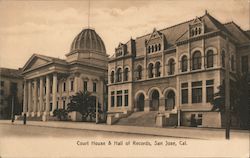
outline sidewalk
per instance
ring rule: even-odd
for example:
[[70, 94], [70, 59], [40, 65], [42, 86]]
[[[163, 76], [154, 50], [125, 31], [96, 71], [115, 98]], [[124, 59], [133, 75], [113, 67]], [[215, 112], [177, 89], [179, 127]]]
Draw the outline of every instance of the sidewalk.
[[[75, 129], [90, 130], [97, 131], [116, 132], [121, 133], [138, 134], [151, 135], [160, 136], [173, 137], [182, 138], [203, 139], [208, 139], [212, 140], [217, 139], [225, 139], [225, 129], [221, 129], [199, 128], [181, 127], [175, 128], [169, 127], [169, 128], [147, 127], [131, 126], [113, 125], [99, 124], [83, 122], [73, 122], [53, 121], [49, 121], [45, 122], [39, 121], [27, 121], [26, 127], [27, 126], [36, 126], [51, 127], [56, 128]], [[235, 130], [231, 130], [231, 139], [249, 139], [249, 131]], [[0, 124], [11, 124], [11, 120], [0, 120]], [[14, 124], [18, 124], [20, 125], [24, 123], [21, 121], [15, 121]]]

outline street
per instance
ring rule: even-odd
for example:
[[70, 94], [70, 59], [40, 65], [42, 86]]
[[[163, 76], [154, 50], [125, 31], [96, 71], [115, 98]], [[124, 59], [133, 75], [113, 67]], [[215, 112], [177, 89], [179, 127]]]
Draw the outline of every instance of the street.
[[3, 137], [43, 137], [68, 138], [81, 137], [88, 138], [95, 137], [116, 138], [163, 138], [159, 136], [142, 135], [136, 134], [130, 134], [113, 132], [97, 131], [90, 130], [76, 129], [55, 128], [51, 127], [35, 126], [29, 125], [25, 125], [13, 124], [15, 125], [7, 124], [0, 124], [0, 136]]

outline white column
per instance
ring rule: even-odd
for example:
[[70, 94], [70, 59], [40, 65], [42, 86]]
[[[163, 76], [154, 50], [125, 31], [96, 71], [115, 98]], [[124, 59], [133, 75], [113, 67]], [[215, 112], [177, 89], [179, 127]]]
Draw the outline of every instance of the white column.
[[46, 77], [46, 102], [45, 115], [48, 115], [49, 114], [50, 106], [50, 78], [48, 74]]
[[34, 90], [33, 94], [34, 92], [33, 105], [33, 110], [32, 108], [33, 112], [32, 110], [32, 116], [36, 116], [35, 115], [37, 111], [37, 89], [38, 91], [37, 86], [37, 81], [35, 78], [34, 83]]
[[23, 113], [21, 114], [27, 113], [27, 100], [28, 102], [27, 97], [27, 83], [25, 79], [24, 82], [24, 91], [23, 104]]
[[40, 110], [39, 108], [38, 112], [39, 117], [40, 115], [43, 110], [43, 88], [44, 90], [43, 81], [43, 77], [40, 77], [40, 87], [39, 91], [40, 89], [39, 95], [40, 93], [39, 100], [39, 106]]
[[78, 91], [78, 77], [76, 75], [74, 78], [74, 92], [77, 93]]
[[28, 81], [28, 111], [27, 116], [29, 116], [31, 112], [32, 108], [32, 94], [31, 87], [32, 89], [31, 85], [32, 87], [31, 82], [31, 81]]
[[206, 102], [206, 80], [203, 80], [202, 83], [202, 103], [205, 104]]
[[52, 87], [53, 85], [52, 90], [52, 112], [55, 110], [57, 105], [56, 106], [57, 100], [57, 75], [55, 72], [53, 75], [53, 82]]

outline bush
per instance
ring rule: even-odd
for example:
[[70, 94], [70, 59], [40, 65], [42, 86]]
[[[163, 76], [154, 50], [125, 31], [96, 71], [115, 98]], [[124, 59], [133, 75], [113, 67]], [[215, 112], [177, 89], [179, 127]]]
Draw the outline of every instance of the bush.
[[68, 116], [68, 114], [67, 110], [63, 109], [55, 109], [53, 112], [53, 116], [58, 118], [60, 121], [63, 120], [67, 120]]

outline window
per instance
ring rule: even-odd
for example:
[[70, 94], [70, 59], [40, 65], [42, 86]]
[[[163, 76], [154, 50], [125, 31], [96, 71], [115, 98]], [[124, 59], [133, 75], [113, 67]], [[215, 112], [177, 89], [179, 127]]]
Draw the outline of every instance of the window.
[[125, 101], [125, 106], [128, 106], [128, 90], [126, 90], [124, 91]]
[[56, 109], [59, 109], [59, 104], [57, 100], [56, 105]]
[[207, 68], [213, 67], [213, 51], [211, 50], [210, 49], [207, 53], [207, 61], [206, 59], [207, 63]]
[[50, 103], [50, 111], [52, 111], [52, 103]]
[[193, 70], [201, 69], [201, 52], [199, 51], [195, 51], [193, 55], [193, 60], [192, 58], [193, 62], [193, 66], [192, 64]]
[[197, 81], [199, 82], [192, 82], [192, 103], [201, 103], [202, 101], [202, 81]]
[[235, 69], [235, 64], [234, 66], [235, 61], [234, 60], [234, 56], [232, 54], [231, 59], [231, 70], [234, 71]]
[[74, 89], [74, 82], [75, 81], [71, 80], [71, 91], [75, 90]]
[[15, 82], [11, 82], [10, 89], [10, 90], [11, 95], [15, 95], [13, 96], [17, 95], [17, 83]]
[[122, 91], [120, 90], [121, 91], [117, 91], [117, 105], [118, 107], [122, 106]]
[[65, 93], [66, 89], [66, 82], [64, 82], [63, 85], [63, 90]]
[[109, 82], [114, 83], [114, 71], [112, 71], [111, 74], [111, 81]]
[[161, 74], [160, 69], [161, 65], [160, 67], [160, 62], [156, 62], [155, 66], [155, 70], [156, 72], [155, 73], [156, 77], [160, 77]]
[[158, 44], [158, 49], [160, 52], [161, 48], [161, 44]]
[[188, 62], [187, 57], [188, 56], [184, 55], [181, 60], [181, 68], [182, 72], [186, 72], [188, 67]]
[[173, 75], [175, 72], [175, 64], [174, 59], [170, 59], [168, 64], [169, 66], [169, 70], [168, 74], [171, 75]]
[[214, 85], [214, 80], [207, 80], [206, 83], [206, 102], [211, 102], [213, 100], [214, 94], [214, 90], [213, 83]]
[[151, 62], [148, 67], [148, 78], [153, 78], [153, 64]]
[[154, 52], [154, 46], [153, 45], [151, 46], [152, 52]]
[[117, 72], [116, 76], [117, 74], [117, 82], [121, 82], [122, 80], [122, 73], [121, 68], [118, 68]]
[[142, 67], [143, 66], [139, 65], [137, 67], [137, 72], [136, 79], [138, 80], [142, 79]]
[[225, 67], [225, 51], [223, 49], [221, 56], [221, 61], [222, 67], [226, 68]]
[[124, 70], [124, 81], [128, 81], [128, 76], [129, 70], [130, 69], [126, 68]]
[[181, 94], [182, 104], [187, 104], [188, 102], [188, 83], [182, 83], [181, 86]]
[[1, 81], [1, 87], [4, 87], [4, 81]]
[[155, 51], [158, 51], [158, 48], [156, 44], [155, 47]]
[[197, 125], [202, 125], [202, 114], [198, 114], [197, 121]]
[[149, 45], [147, 51], [148, 49], [148, 53], [151, 53], [151, 47]]
[[63, 104], [63, 109], [67, 108], [66, 107], [66, 103], [64, 99]]
[[93, 86], [93, 92], [96, 92], [96, 83], [94, 81]]
[[113, 90], [111, 93], [111, 107], [114, 107], [115, 102], [114, 104], [115, 99], [115, 95], [114, 97], [115, 92]]
[[84, 87], [83, 87], [85, 92], [86, 91], [89, 89], [87, 88], [88, 84], [87, 81], [84, 81]]
[[241, 59], [241, 67], [242, 73], [248, 73], [248, 56], [242, 56]]
[[2, 88], [0, 91], [0, 96], [4, 96], [4, 90]]

